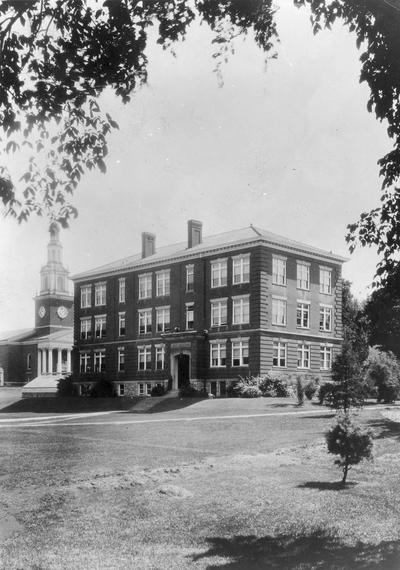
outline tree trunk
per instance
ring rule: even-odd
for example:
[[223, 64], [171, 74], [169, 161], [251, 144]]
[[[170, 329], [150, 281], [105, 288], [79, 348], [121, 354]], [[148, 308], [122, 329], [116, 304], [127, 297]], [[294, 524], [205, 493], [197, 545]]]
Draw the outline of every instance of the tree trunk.
[[347, 476], [349, 470], [349, 466], [348, 457], [346, 454], [345, 460], [345, 464], [343, 468], [343, 477], [341, 483], [343, 487], [345, 487]]

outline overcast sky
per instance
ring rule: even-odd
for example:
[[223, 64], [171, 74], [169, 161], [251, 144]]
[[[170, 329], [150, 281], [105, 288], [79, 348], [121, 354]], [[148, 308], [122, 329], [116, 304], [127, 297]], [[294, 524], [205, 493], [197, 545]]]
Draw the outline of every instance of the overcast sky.
[[[203, 234], [209, 235], [253, 224], [270, 231], [347, 256], [346, 225], [357, 220], [359, 213], [376, 206], [379, 201], [378, 159], [391, 148], [384, 125], [367, 112], [368, 87], [358, 82], [360, 65], [354, 37], [339, 26], [313, 37], [307, 11], [294, 9], [290, 0], [278, 2], [279, 57], [265, 65], [264, 56], [250, 39], [237, 41], [235, 54], [223, 68], [224, 87], [220, 87], [213, 69], [211, 34], [206, 26], [192, 25], [184, 43], [175, 47], [177, 58], [155, 46], [150, 47], [149, 82], [132, 99], [130, 104], [123, 106], [109, 93], [104, 98], [104, 104], [121, 127], [110, 139], [107, 174], [93, 173], [86, 176], [74, 198], [80, 215], [61, 236], [64, 247], [64, 261], [73, 274], [140, 251], [141, 231], [155, 232], [158, 246], [185, 240], [187, 219], [194, 218], [203, 221]], [[30, 327], [34, 322], [33, 295], [39, 290], [39, 269], [46, 261], [46, 247], [49, 237], [46, 220], [34, 218], [20, 227], [12, 220], [0, 219], [0, 330]], [[372, 250], [360, 250], [344, 266], [344, 276], [352, 281], [354, 293], [360, 298], [366, 298], [374, 273], [377, 258]]]

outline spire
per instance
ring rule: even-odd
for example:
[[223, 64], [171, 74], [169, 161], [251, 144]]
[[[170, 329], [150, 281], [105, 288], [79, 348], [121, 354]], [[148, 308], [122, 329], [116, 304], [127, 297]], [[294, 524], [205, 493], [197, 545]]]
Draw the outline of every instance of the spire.
[[59, 226], [56, 222], [52, 222], [49, 227], [50, 239], [47, 246], [47, 262], [45, 266], [43, 266], [40, 272], [41, 276], [41, 287], [40, 294], [52, 293], [59, 294], [69, 294], [68, 272], [62, 262], [62, 245], [59, 236], [60, 230]]

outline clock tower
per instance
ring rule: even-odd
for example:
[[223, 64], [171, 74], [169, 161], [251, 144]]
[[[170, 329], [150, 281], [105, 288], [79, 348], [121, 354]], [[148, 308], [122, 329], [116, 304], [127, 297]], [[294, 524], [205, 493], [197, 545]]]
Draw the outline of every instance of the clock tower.
[[64, 328], [69, 328], [73, 326], [73, 296], [70, 292], [69, 273], [67, 269], [63, 266], [62, 251], [62, 245], [59, 238], [60, 229], [57, 223], [53, 222], [50, 226], [49, 230], [50, 234], [50, 240], [47, 247], [47, 263], [40, 270], [41, 282], [40, 292], [35, 298], [35, 328], [44, 334], [48, 334]]

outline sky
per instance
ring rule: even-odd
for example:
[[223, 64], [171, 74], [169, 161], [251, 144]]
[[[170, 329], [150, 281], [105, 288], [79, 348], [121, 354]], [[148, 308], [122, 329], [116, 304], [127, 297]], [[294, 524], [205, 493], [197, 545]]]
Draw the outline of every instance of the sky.
[[[65, 263], [72, 275], [135, 253], [141, 250], [141, 232], [155, 232], [157, 246], [184, 241], [187, 235], [187, 220], [194, 218], [203, 221], [203, 235], [210, 235], [253, 224], [266, 230], [349, 257], [342, 274], [353, 283], [353, 293], [362, 300], [370, 293], [377, 257], [372, 249], [360, 249], [350, 256], [345, 240], [346, 226], [379, 202], [380, 181], [377, 160], [392, 148], [384, 126], [367, 111], [368, 85], [359, 83], [360, 62], [354, 36], [339, 25], [313, 36], [307, 10], [294, 8], [290, 0], [279, 0], [277, 18], [280, 42], [277, 46], [278, 59], [267, 61], [250, 37], [235, 41], [235, 53], [222, 68], [223, 87], [214, 70], [212, 36], [206, 25], [193, 24], [184, 42], [175, 46], [175, 56], [154, 44], [149, 47], [149, 82], [135, 94], [129, 104], [123, 105], [108, 91], [102, 98], [102, 105], [121, 126], [110, 138], [106, 174], [95, 172], [85, 176], [73, 199], [80, 215], [61, 234]], [[34, 295], [40, 290], [39, 270], [46, 261], [46, 248], [49, 238], [47, 220], [35, 217], [20, 226], [14, 220], [0, 218], [0, 330], [28, 328], [34, 324]], [[10, 168], [20, 168], [22, 157], [7, 157]]]

